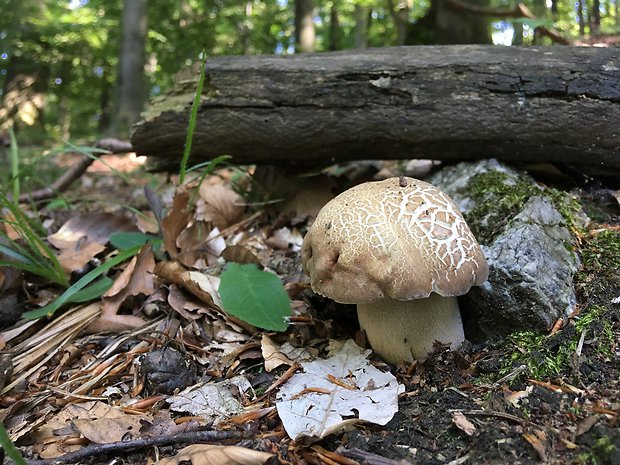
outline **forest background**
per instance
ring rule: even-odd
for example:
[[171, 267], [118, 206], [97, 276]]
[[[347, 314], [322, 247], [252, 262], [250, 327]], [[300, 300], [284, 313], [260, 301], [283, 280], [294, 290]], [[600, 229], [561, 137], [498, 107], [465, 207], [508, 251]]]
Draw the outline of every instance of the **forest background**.
[[542, 27], [556, 30], [570, 43], [597, 43], [620, 33], [620, 0], [526, 0], [523, 4], [533, 14], [530, 18], [520, 17], [518, 3], [511, 0], [314, 0], [179, 0], [0, 0], [0, 132], [4, 145], [8, 144], [8, 128], [15, 127], [20, 147], [79, 139], [92, 141], [104, 136], [126, 137], [150, 97], [159, 95], [172, 86], [176, 72], [196, 61], [203, 49], [208, 57], [222, 55], [286, 54], [408, 44], [453, 43], [493, 43], [506, 45], [553, 44], [553, 39], [537, 32]]

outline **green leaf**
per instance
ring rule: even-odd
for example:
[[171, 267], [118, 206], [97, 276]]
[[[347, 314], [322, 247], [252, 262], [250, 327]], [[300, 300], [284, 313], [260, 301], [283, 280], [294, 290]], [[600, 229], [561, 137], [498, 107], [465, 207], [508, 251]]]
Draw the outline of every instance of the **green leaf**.
[[150, 243], [161, 241], [160, 237], [140, 232], [117, 232], [110, 235], [109, 241], [112, 246], [120, 250], [127, 250], [137, 246], [141, 246]]
[[65, 304], [71, 302], [75, 295], [97, 278], [105, 273], [113, 267], [139, 253], [141, 246], [137, 246], [133, 248], [123, 251], [116, 256], [91, 271], [85, 275], [56, 299], [50, 303], [39, 309], [30, 311], [24, 313], [23, 317], [27, 319], [35, 319], [47, 316], [51, 316], [57, 310]]
[[102, 278], [87, 286], [73, 295], [67, 302], [75, 303], [79, 303], [86, 302], [93, 300], [103, 295], [113, 284], [113, 280], [106, 276], [102, 277]]
[[236, 263], [229, 263], [226, 270], [222, 273], [219, 291], [225, 311], [255, 326], [269, 330], [283, 331], [289, 326], [286, 318], [290, 316], [290, 304], [288, 296], [279, 279], [276, 275], [260, 270], [253, 264], [240, 265]]

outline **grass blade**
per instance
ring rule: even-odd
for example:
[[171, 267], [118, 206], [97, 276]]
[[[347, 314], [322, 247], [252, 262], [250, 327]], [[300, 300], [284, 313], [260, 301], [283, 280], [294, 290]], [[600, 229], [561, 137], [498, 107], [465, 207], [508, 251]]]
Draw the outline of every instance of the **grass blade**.
[[51, 316], [57, 310], [65, 304], [70, 302], [75, 295], [96, 279], [118, 264], [139, 253], [141, 246], [137, 246], [121, 252], [98, 267], [89, 272], [69, 288], [55, 300], [42, 308], [24, 313], [23, 317], [27, 319], [35, 319], [47, 316]]

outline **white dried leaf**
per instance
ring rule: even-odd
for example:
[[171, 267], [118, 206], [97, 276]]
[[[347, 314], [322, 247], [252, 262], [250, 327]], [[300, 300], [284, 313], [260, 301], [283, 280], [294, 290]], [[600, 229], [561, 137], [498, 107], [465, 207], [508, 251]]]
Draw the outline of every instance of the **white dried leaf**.
[[238, 376], [225, 381], [205, 384], [200, 388], [182, 392], [175, 396], [170, 397], [166, 400], [170, 405], [170, 410], [177, 412], [185, 412], [194, 415], [204, 417], [213, 421], [216, 425], [234, 415], [240, 414], [244, 411], [244, 407], [233, 395], [231, 388], [233, 386], [243, 392], [252, 386], [245, 377]]
[[370, 364], [366, 358], [371, 351], [362, 349], [349, 339], [341, 348], [327, 359], [322, 359], [302, 364], [304, 371], [292, 377], [278, 392], [276, 407], [285, 429], [290, 437], [296, 440], [304, 436], [321, 438], [341, 430], [351, 424], [363, 421], [384, 425], [390, 420], [398, 409], [398, 395], [404, 392], [404, 388], [391, 373], [380, 371]]

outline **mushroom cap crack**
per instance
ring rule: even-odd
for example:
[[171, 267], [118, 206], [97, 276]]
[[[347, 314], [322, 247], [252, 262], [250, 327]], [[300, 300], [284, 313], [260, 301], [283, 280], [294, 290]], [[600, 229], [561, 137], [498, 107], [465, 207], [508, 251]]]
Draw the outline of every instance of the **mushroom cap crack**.
[[402, 177], [360, 184], [342, 193], [323, 207], [307, 234], [302, 249], [302, 261], [314, 291], [342, 303], [371, 303], [388, 298], [396, 300], [410, 300], [427, 297], [433, 292], [443, 296], [456, 296], [464, 294], [473, 286], [482, 284], [488, 278], [488, 267], [480, 247], [453, 201], [444, 193], [430, 184], [416, 179]]

